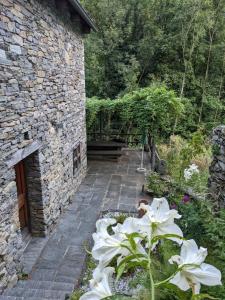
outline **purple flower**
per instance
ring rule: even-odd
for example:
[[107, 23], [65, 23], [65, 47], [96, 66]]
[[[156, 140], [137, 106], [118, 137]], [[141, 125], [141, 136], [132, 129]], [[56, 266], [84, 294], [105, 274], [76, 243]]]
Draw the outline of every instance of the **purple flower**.
[[177, 204], [173, 202], [173, 204], [172, 202], [170, 206], [171, 208], [172, 209], [176, 209], [177, 211]]
[[184, 194], [183, 199], [182, 197], [182, 201], [185, 205], [186, 204], [190, 202], [190, 195], [188, 194]]

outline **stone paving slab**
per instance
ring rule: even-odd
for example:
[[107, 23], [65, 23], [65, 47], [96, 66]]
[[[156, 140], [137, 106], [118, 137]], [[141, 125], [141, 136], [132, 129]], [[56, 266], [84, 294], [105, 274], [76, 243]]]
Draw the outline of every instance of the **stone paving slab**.
[[[118, 210], [130, 212], [135, 210], [141, 195], [142, 186], [145, 180], [144, 175], [136, 173], [136, 169], [139, 165], [141, 155], [140, 152], [124, 150], [122, 156], [118, 162], [106, 161], [90, 161], [88, 165], [88, 173], [73, 198], [71, 204], [68, 208], [61, 216], [57, 225], [49, 237], [39, 240], [33, 238], [25, 251], [24, 259], [25, 269], [29, 271], [29, 280], [23, 281], [19, 281], [16, 287], [10, 290], [5, 291], [4, 296], [0, 296], [0, 300], [7, 299], [32, 299], [36, 298], [43, 299], [65, 299], [65, 296], [72, 291], [70, 287], [76, 287], [79, 283], [85, 264], [86, 254], [84, 245], [92, 242], [91, 236], [95, 229], [95, 224], [102, 211], [111, 210]], [[149, 168], [148, 158], [145, 156], [145, 166]]]

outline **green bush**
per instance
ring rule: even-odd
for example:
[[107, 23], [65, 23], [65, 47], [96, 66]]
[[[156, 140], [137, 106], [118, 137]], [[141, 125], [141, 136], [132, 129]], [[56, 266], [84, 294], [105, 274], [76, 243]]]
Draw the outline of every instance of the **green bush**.
[[148, 191], [152, 193], [155, 197], [161, 197], [167, 195], [169, 191], [170, 183], [162, 178], [159, 174], [155, 172], [151, 172], [148, 177], [147, 181], [147, 185]]
[[88, 133], [94, 131], [99, 122], [99, 114], [101, 111], [101, 116], [109, 125], [112, 118], [116, 118], [117, 123], [121, 125], [120, 132], [124, 127], [126, 133], [135, 131], [136, 134], [147, 135], [150, 131], [151, 135], [158, 138], [164, 136], [168, 137], [172, 132], [176, 118], [182, 115], [184, 106], [180, 100], [172, 90], [168, 90], [165, 86], [150, 86], [150, 87], [139, 89], [133, 92], [125, 94], [123, 97], [113, 100], [107, 99], [97, 99], [96, 97], [88, 99], [86, 103], [86, 116]]
[[220, 300], [225, 299], [225, 231], [225, 210], [223, 209], [217, 214], [214, 213], [212, 209], [212, 204], [209, 200], [201, 201], [193, 200], [186, 204], [183, 203], [177, 199], [178, 209], [179, 212], [182, 216], [178, 223], [180, 226], [184, 234], [188, 238], [194, 238], [198, 244], [208, 249], [208, 253], [207, 262], [214, 265], [221, 270], [222, 274], [222, 278], [224, 285], [216, 287], [202, 287], [202, 293], [206, 292], [215, 297], [219, 297]]

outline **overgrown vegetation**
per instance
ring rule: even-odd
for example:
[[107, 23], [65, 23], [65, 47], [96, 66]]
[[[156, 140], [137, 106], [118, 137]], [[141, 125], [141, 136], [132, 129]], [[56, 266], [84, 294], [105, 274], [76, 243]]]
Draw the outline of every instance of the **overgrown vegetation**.
[[[207, 184], [209, 173], [209, 167], [211, 160], [212, 154], [210, 140], [199, 130], [190, 136], [189, 140], [183, 138], [179, 136], [171, 136], [168, 144], [163, 143], [158, 146], [160, 157], [166, 160], [167, 164], [168, 173], [174, 185], [178, 186], [184, 190], [191, 189], [196, 193], [204, 196], [207, 191]], [[184, 175], [184, 170], [191, 164], [197, 165], [199, 169], [199, 173], [194, 175], [186, 182]]]
[[88, 132], [92, 132], [95, 130], [96, 124], [99, 120], [99, 113], [101, 113], [105, 120], [105, 131], [109, 132], [112, 120], [116, 120], [116, 123], [121, 125], [117, 132], [136, 133], [142, 136], [146, 136], [150, 133], [154, 137], [168, 137], [174, 125], [175, 119], [181, 117], [184, 110], [184, 106], [183, 104], [173, 91], [169, 91], [165, 86], [152, 86], [147, 88], [139, 89], [133, 92], [127, 94], [122, 97], [115, 100], [106, 99], [102, 100], [95, 98], [87, 99], [87, 126]]
[[[163, 196], [166, 189], [171, 208], [177, 209], [182, 216], [178, 223], [183, 231], [184, 235], [188, 238], [194, 237], [197, 243], [208, 249], [208, 262], [219, 268], [222, 272], [222, 277], [224, 282], [225, 274], [225, 212], [222, 208], [217, 214], [213, 209], [213, 204], [208, 197], [207, 192], [208, 170], [211, 160], [212, 152], [210, 144], [207, 140], [207, 137], [203, 138], [202, 132], [198, 131], [192, 135], [189, 141], [185, 140], [178, 136], [172, 136], [171, 141], [167, 144], [160, 144], [158, 147], [160, 154], [167, 162], [169, 177], [163, 178], [159, 175], [151, 174], [149, 178], [149, 188], [153, 187], [152, 190], [156, 192], [156, 196]], [[219, 299], [225, 299], [225, 285], [215, 288], [211, 287], [203, 288], [203, 293], [206, 292]], [[192, 163], [196, 164], [199, 169], [199, 173], [193, 175], [187, 182], [184, 177], [184, 170]], [[184, 295], [180, 298], [176, 296], [171, 296], [171, 288], [163, 299], [186, 299]], [[190, 196], [188, 192], [194, 196]]]

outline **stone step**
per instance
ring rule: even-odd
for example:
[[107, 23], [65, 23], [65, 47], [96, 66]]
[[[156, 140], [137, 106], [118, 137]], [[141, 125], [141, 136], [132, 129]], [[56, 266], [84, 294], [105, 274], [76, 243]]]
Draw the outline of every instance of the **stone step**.
[[26, 299], [29, 298], [33, 298], [33, 297], [41, 299], [50, 299], [65, 300], [65, 297], [71, 292], [67, 293], [69, 292], [62, 290], [49, 290], [39, 289], [21, 288], [17, 287], [15, 288], [6, 290], [4, 293], [4, 296], [10, 296], [22, 298]]
[[50, 281], [32, 280], [20, 280], [17, 285], [18, 288], [40, 289], [45, 290], [57, 290], [64, 291], [71, 294], [74, 289], [74, 284], [70, 283], [58, 282]]

